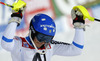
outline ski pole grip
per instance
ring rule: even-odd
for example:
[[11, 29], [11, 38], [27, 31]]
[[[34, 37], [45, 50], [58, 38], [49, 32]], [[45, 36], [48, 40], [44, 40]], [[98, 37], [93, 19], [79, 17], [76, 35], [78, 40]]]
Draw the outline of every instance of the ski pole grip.
[[15, 2], [12, 4], [13, 8], [11, 9], [17, 12], [21, 9], [20, 8], [24, 7], [22, 8], [26, 7], [26, 3], [24, 1], [20, 0], [17, 2]]
[[87, 17], [90, 21], [94, 21], [94, 18], [90, 16], [87, 10], [84, 6], [80, 5], [76, 6], [74, 6], [73, 9], [76, 10], [80, 11], [83, 15], [83, 16], [84, 21]]

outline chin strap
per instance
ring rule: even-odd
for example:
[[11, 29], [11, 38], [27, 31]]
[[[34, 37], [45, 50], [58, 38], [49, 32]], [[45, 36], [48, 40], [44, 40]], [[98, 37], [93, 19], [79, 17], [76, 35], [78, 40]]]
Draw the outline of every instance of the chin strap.
[[29, 30], [29, 36], [33, 45], [34, 46], [36, 50], [36, 54], [34, 56], [32, 61], [38, 61], [36, 60], [42, 61], [40, 55], [40, 54], [44, 55], [44, 61], [46, 61], [46, 59], [45, 52], [46, 54], [48, 44], [46, 44], [46, 49], [42, 52], [39, 51], [31, 37], [31, 30]]
[[48, 44], [45, 46], [47, 48], [43, 51], [45, 52], [40, 52], [36, 46], [34, 42], [31, 37], [31, 30], [29, 30], [29, 36], [32, 43], [34, 47], [35, 48], [37, 53], [41, 54], [45, 54], [46, 53]]

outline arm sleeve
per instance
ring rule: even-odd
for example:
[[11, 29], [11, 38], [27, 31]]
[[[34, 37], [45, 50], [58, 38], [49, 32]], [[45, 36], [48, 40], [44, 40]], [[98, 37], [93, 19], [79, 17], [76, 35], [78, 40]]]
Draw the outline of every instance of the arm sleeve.
[[70, 44], [62, 42], [54, 41], [52, 42], [53, 46], [53, 55], [67, 56], [73, 56], [80, 55], [82, 51], [84, 43], [84, 33], [83, 29], [75, 29], [75, 34], [72, 44]]
[[5, 50], [11, 51], [13, 49], [14, 45], [15, 44], [13, 39], [15, 35], [17, 24], [16, 22], [13, 22], [9, 23], [5, 31], [4, 32], [3, 36], [2, 37], [1, 44], [2, 48], [7, 49]]

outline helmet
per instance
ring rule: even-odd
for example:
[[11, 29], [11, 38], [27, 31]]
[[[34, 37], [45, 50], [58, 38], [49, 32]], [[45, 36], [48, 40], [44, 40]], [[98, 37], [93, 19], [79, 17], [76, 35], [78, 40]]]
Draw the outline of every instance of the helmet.
[[50, 42], [54, 36], [56, 31], [56, 27], [54, 22], [53, 19], [48, 16], [49, 15], [43, 14], [38, 14], [36, 15], [32, 18], [32, 19], [30, 23], [30, 27], [29, 27], [31, 31], [31, 35], [32, 39], [36, 36], [37, 40], [41, 42], [43, 41], [48, 42]]

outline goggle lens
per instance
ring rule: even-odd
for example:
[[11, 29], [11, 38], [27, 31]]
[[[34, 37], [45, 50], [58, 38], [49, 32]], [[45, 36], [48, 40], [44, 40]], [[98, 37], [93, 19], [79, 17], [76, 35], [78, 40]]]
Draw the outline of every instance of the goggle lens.
[[46, 35], [41, 33], [37, 33], [36, 37], [39, 42], [44, 42], [49, 43], [53, 38], [53, 36]]

